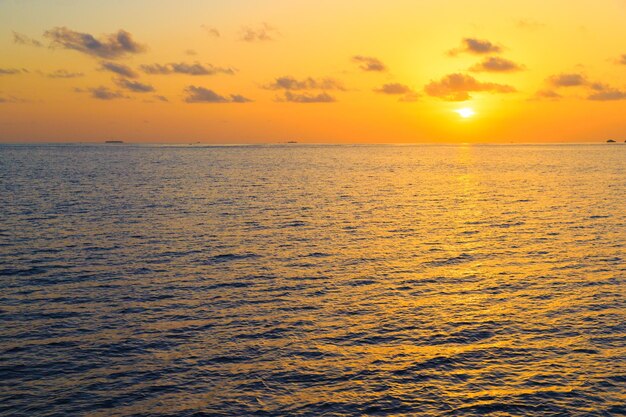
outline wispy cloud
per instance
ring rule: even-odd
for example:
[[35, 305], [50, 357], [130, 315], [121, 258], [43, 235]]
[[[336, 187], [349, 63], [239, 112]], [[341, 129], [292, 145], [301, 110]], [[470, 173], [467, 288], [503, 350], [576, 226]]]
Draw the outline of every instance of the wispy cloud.
[[13, 31], [13, 39], [14, 43], [18, 44], [31, 46], [36, 47], [43, 47], [43, 43], [38, 40], [31, 38], [26, 35]]
[[246, 26], [242, 27], [240, 33], [239, 40], [247, 42], [256, 42], [273, 41], [278, 33], [277, 29], [273, 27], [266, 23], [262, 23], [260, 26], [256, 27]]
[[607, 101], [626, 100], [626, 91], [615, 89], [608, 89], [606, 90], [600, 91], [592, 94], [588, 96], [588, 99], [594, 101]]
[[553, 90], [548, 89], [545, 89], [537, 91], [533, 97], [533, 99], [538, 100], [558, 100], [562, 98], [560, 94]]
[[81, 72], [72, 72], [65, 69], [61, 69], [57, 70], [47, 74], [46, 76], [50, 78], [58, 78], [63, 79], [76, 78], [84, 76], [85, 75]]
[[440, 98], [447, 101], [465, 101], [471, 98], [470, 93], [475, 92], [502, 93], [511, 93], [517, 90], [509, 85], [478, 81], [473, 77], [468, 75], [457, 73], [447, 75], [438, 81], [432, 81], [423, 88], [427, 94], [431, 96]]
[[403, 84], [397, 83], [388, 83], [372, 91], [382, 94], [400, 96], [399, 101], [404, 102], [413, 102], [419, 100], [419, 95], [415, 92], [408, 86]]
[[107, 61], [102, 61], [100, 64], [102, 70], [109, 71], [127, 78], [137, 78], [139, 75], [129, 66], [113, 62]]
[[271, 83], [264, 86], [265, 89], [274, 90], [312, 90], [316, 89], [325, 90], [335, 90], [344, 91], [346, 90], [342, 83], [335, 79], [327, 77], [317, 79], [310, 77], [299, 80], [291, 76], [283, 76], [277, 78]]
[[449, 55], [454, 56], [461, 53], [466, 53], [478, 55], [491, 54], [496, 54], [502, 52], [502, 47], [491, 42], [487, 40], [482, 39], [470, 38], [464, 38], [460, 47], [453, 49], [448, 52]]
[[119, 87], [129, 91], [140, 93], [152, 92], [156, 90], [154, 88], [152, 85], [146, 84], [136, 81], [131, 81], [127, 79], [123, 78], [118, 78], [113, 81], [119, 86]]
[[352, 61], [360, 65], [358, 67], [364, 71], [373, 72], [382, 72], [387, 71], [387, 68], [378, 58], [358, 55], [352, 57]]
[[205, 75], [225, 74], [232, 75], [237, 71], [233, 68], [227, 67], [220, 67], [209, 64], [204, 65], [198, 62], [188, 63], [180, 62], [182, 63], [155, 64], [147, 65], [141, 65], [140, 67], [142, 71], [148, 74], [159, 74], [163, 75], [174, 74], [182, 74], [198, 76]]
[[116, 33], [105, 35], [98, 39], [91, 34], [74, 31], [64, 27], [55, 27], [45, 32], [44, 36], [51, 40], [51, 45], [67, 49], [74, 50], [92, 56], [108, 59], [114, 59], [129, 55], [140, 53], [145, 51], [146, 47], [136, 42], [130, 33], [124, 30], [120, 30]]
[[29, 71], [23, 68], [19, 69], [20, 68], [0, 68], [0, 75], [12, 75], [24, 73], [28, 73]]
[[100, 87], [88, 88], [87, 89], [77, 88], [74, 89], [75, 92], [83, 93], [86, 92], [90, 93], [91, 97], [95, 99], [102, 100], [111, 100], [123, 98], [129, 98], [118, 91], [113, 91], [108, 88], [109, 87], [101, 86]]
[[588, 82], [585, 76], [581, 74], [575, 73], [563, 73], [549, 77], [548, 81], [551, 85], [558, 88], [561, 87], [570, 87], [583, 86], [587, 84]]
[[213, 91], [213, 90], [202, 87], [190, 85], [185, 90], [186, 96], [184, 101], [188, 103], [245, 103], [253, 101], [239, 94], [232, 94], [229, 96], [223, 96]]
[[545, 24], [544, 24], [533, 19], [520, 19], [516, 21], [516, 26], [520, 29], [531, 31], [541, 29], [545, 27]]
[[626, 65], [626, 54], [622, 54], [620, 58], [617, 61], [618, 64], [622, 65]]
[[470, 70], [474, 72], [515, 72], [525, 70], [524, 66], [518, 64], [510, 60], [504, 58], [498, 57], [487, 57], [481, 62], [471, 67]]
[[285, 91], [284, 96], [276, 101], [281, 101], [288, 102], [305, 104], [314, 103], [331, 103], [337, 101], [334, 97], [325, 92], [317, 94], [298, 93], [294, 93], [290, 91]]
[[604, 83], [596, 82], [590, 84], [590, 87], [593, 92], [587, 97], [589, 100], [596, 101], [613, 101], [626, 99], [626, 92], [616, 88]]
[[201, 24], [202, 29], [210, 36], [214, 37], [219, 38], [221, 35], [218, 29], [212, 26], [208, 26], [203, 24], [202, 26]]

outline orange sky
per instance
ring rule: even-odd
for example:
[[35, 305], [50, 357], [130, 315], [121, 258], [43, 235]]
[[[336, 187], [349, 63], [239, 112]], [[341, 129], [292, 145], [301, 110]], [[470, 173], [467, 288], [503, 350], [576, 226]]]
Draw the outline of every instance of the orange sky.
[[[57, 142], [118, 140], [142, 142], [272, 143], [293, 140], [304, 142], [589, 142], [626, 139], [626, 1], [618, 0], [432, 1], [303, 0], [153, 1], [33, 1], [0, 0], [0, 142]], [[470, 108], [476, 115], [463, 119], [456, 110]]]

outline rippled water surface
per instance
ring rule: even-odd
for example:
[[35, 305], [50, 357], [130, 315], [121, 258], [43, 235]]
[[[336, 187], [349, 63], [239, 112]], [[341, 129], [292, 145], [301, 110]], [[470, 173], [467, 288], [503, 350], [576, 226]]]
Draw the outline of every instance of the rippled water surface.
[[254, 416], [448, 415], [473, 416], [608, 416], [625, 414], [626, 388], [625, 298], [626, 258], [626, 145], [586, 146], [253, 146], [231, 147], [88, 146], [0, 146], [0, 415], [57, 416]]

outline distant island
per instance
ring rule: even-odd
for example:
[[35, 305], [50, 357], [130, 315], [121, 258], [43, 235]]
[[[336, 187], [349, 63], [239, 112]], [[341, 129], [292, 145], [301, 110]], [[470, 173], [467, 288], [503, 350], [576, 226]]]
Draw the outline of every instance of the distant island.
[[105, 143], [110, 144], [121, 144], [125, 142], [121, 140], [108, 140], [106, 141], [105, 142]]

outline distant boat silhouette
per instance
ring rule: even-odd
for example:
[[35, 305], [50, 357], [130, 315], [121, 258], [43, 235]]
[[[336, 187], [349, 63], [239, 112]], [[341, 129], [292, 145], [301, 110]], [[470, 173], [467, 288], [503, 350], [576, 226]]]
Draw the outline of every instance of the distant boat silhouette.
[[295, 141], [287, 141], [286, 143], [291, 144], [295, 144], [299, 142]]
[[605, 142], [609, 143], [614, 143], [617, 141], [610, 139]]
[[110, 144], [120, 144], [125, 143], [121, 140], [108, 140], [106, 141], [105, 142], [105, 143]]

